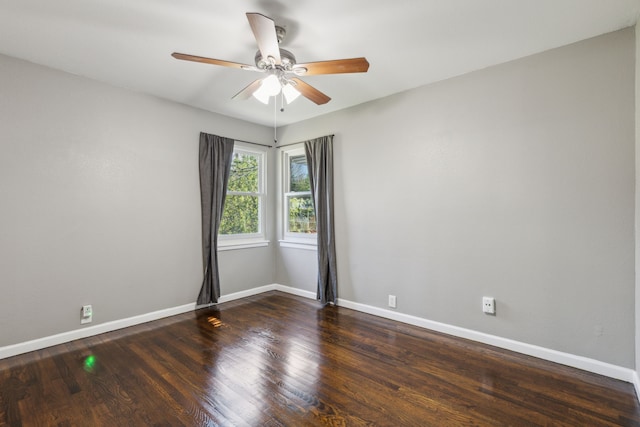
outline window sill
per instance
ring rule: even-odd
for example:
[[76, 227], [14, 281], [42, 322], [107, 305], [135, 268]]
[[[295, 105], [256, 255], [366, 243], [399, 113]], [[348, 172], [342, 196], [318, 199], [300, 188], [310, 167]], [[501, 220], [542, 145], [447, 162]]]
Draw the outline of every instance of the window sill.
[[267, 240], [259, 240], [257, 241], [240, 241], [234, 242], [232, 241], [218, 242], [218, 252], [242, 249], [263, 247], [267, 247], [270, 242]]
[[288, 241], [284, 240], [279, 240], [280, 247], [300, 249], [313, 251], [317, 251], [317, 245], [314, 241], [314, 243], [305, 243]]

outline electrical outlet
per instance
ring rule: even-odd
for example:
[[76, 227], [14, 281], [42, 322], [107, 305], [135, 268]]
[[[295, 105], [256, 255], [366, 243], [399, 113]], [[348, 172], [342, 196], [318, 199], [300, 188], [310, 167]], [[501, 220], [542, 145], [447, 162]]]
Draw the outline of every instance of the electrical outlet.
[[396, 308], [397, 301], [395, 295], [389, 295], [388, 298], [388, 306], [392, 308]]
[[483, 312], [487, 314], [494, 314], [496, 313], [495, 304], [495, 299], [491, 297], [483, 297]]
[[81, 309], [81, 319], [80, 324], [84, 324], [92, 322], [92, 313], [93, 315], [92, 309], [92, 305], [83, 305]]

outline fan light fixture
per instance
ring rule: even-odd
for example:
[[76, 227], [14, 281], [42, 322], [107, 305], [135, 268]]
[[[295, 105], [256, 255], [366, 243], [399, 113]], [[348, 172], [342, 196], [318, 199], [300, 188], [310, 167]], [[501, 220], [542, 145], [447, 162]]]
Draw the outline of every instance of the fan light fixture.
[[259, 88], [253, 93], [253, 97], [262, 103], [268, 104], [271, 96], [276, 96], [282, 92], [288, 104], [292, 103], [301, 94], [290, 82], [285, 79], [281, 79], [275, 74], [271, 74], [262, 80]]

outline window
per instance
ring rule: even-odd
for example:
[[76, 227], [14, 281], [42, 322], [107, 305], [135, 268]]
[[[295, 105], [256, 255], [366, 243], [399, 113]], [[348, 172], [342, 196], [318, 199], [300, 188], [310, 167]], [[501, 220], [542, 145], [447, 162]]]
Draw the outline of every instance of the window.
[[265, 241], [264, 225], [265, 221], [265, 186], [264, 182], [265, 172], [265, 152], [260, 150], [246, 147], [236, 142], [234, 150], [224, 209], [219, 231], [220, 246], [228, 246], [242, 244], [248, 244], [252, 242]]
[[284, 215], [284, 235], [285, 241], [297, 241], [301, 243], [315, 244], [316, 240], [316, 219], [311, 192], [308, 168], [306, 156], [303, 148], [299, 148], [286, 151], [283, 153], [284, 187], [284, 205], [283, 209]]

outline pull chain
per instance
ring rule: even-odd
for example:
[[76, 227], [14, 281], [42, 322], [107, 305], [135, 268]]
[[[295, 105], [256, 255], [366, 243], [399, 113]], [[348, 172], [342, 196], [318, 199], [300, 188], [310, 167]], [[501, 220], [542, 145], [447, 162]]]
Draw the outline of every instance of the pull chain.
[[275, 96], [274, 99], [274, 144], [277, 144], [277, 96]]

